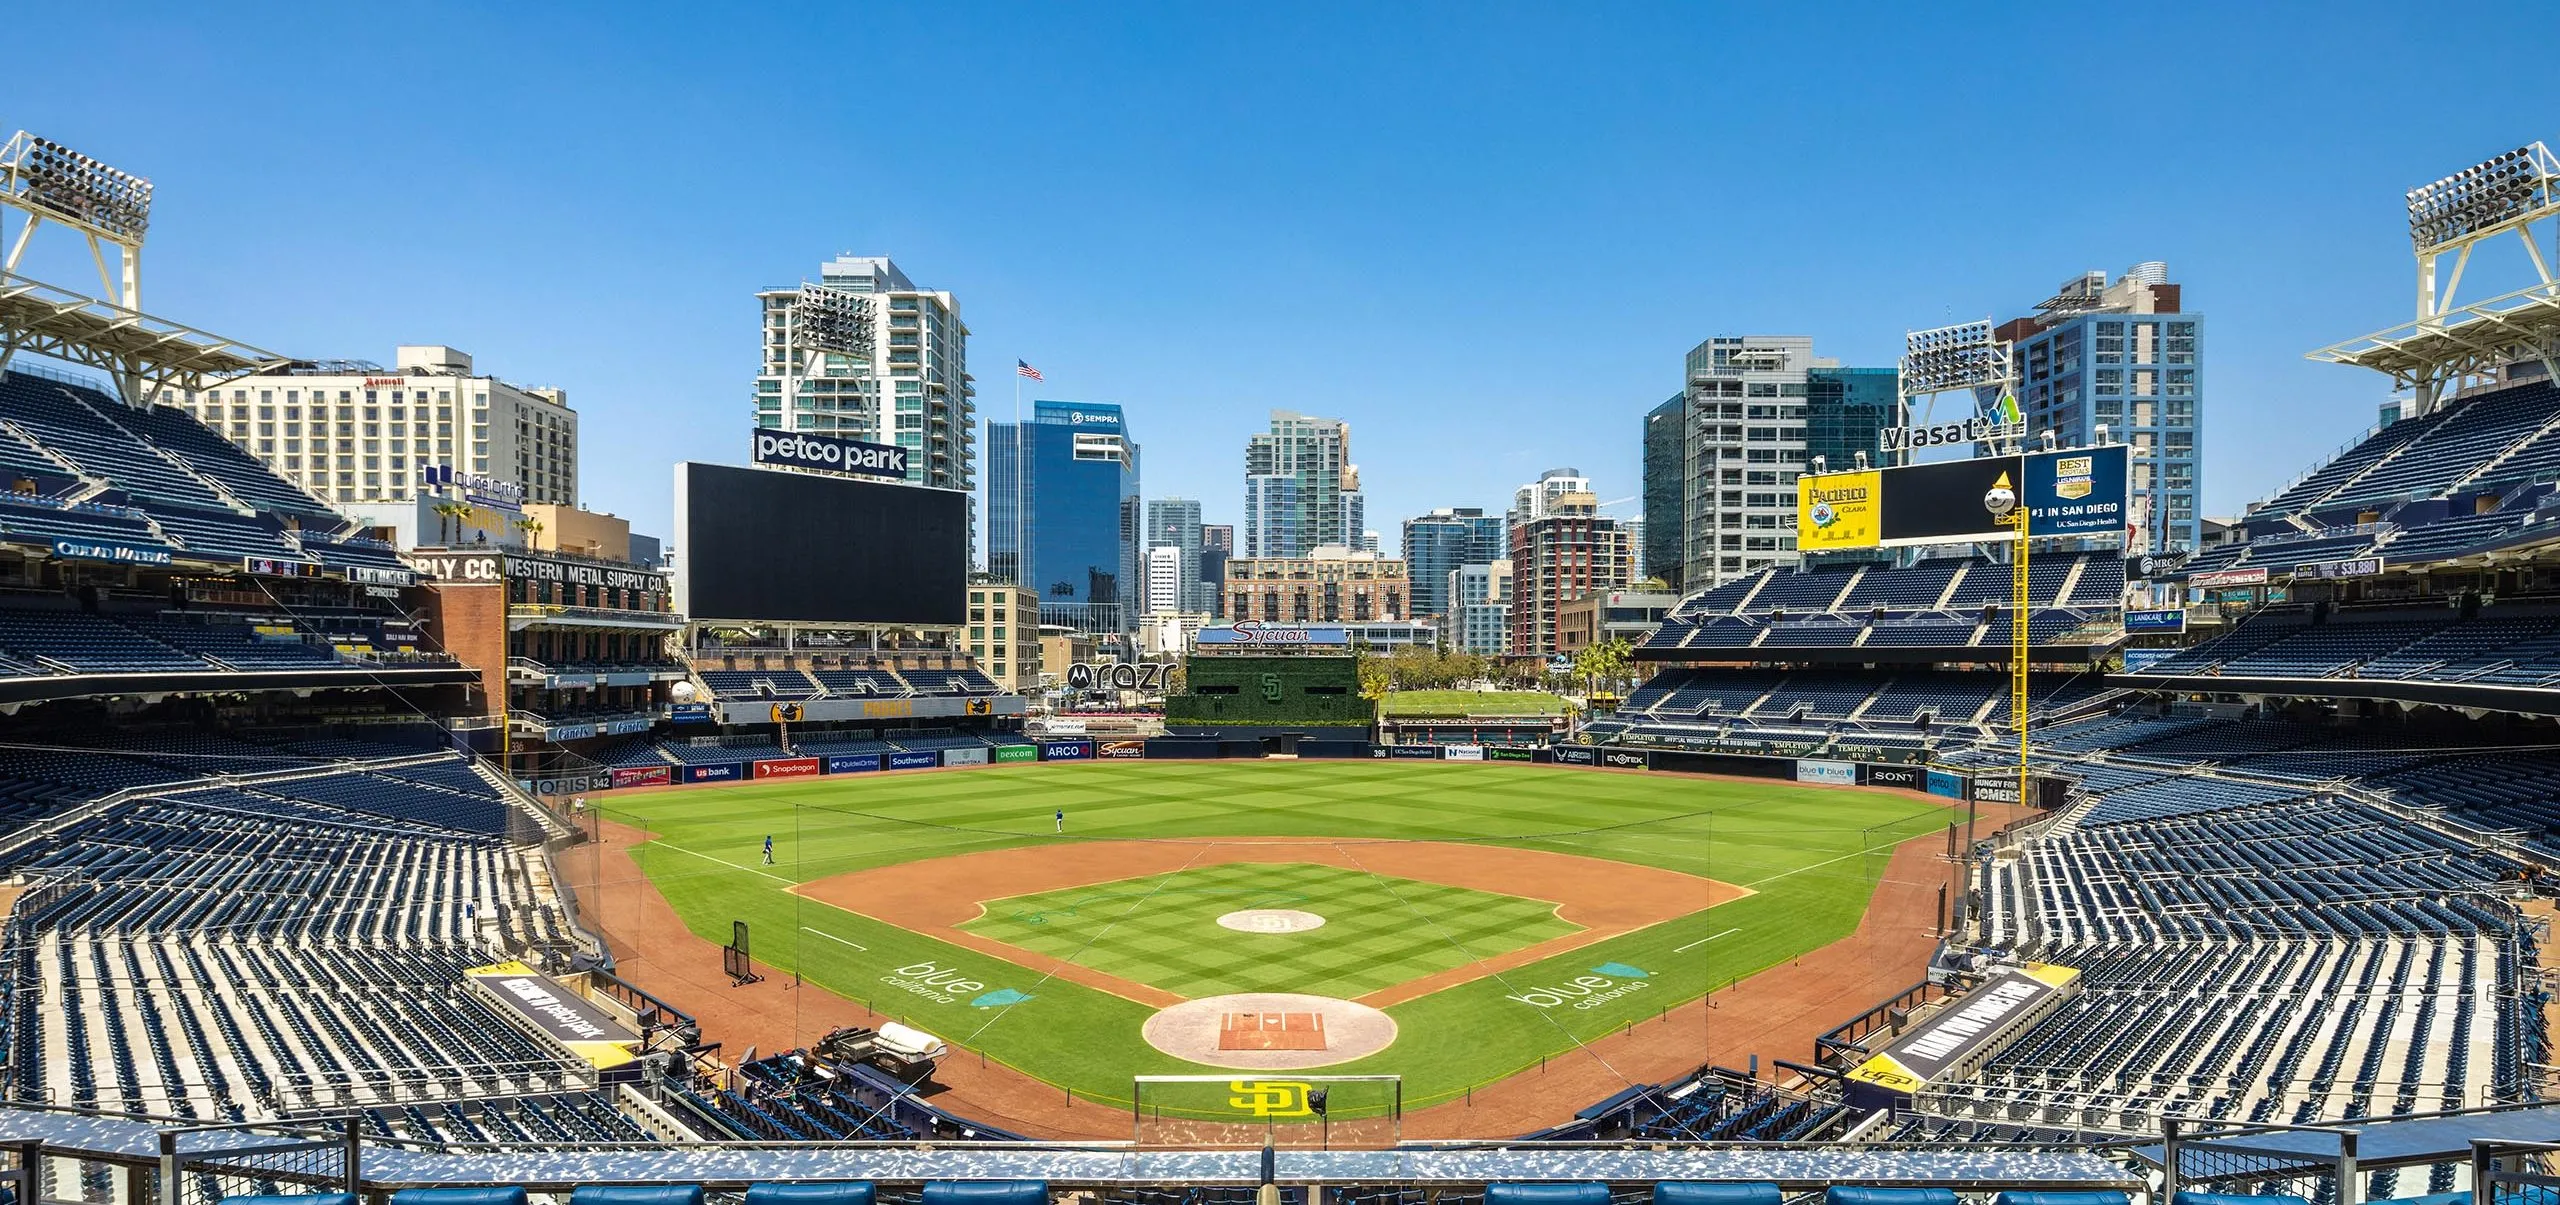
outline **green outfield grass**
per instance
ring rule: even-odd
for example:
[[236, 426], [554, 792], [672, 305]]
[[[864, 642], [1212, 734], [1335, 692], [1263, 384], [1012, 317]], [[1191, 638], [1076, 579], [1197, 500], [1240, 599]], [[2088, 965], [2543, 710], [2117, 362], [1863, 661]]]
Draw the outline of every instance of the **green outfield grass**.
[[[1191, 998], [1275, 989], [1350, 998], [1578, 930], [1555, 915], [1555, 903], [1371, 874], [1344, 867], [1288, 863], [1237, 863], [987, 902], [987, 914], [963, 929]], [[1312, 911], [1326, 918], [1323, 926], [1302, 933], [1246, 933], [1218, 928], [1217, 917], [1247, 908]]]
[[1390, 692], [1381, 699], [1382, 714], [1394, 716], [1492, 716], [1561, 714], [1567, 707], [1562, 696], [1540, 691], [1492, 691], [1420, 690]]
[[[1484, 841], [1660, 867], [1753, 888], [1753, 895], [1390, 1007], [1400, 1035], [1390, 1049], [1327, 1072], [1400, 1074], [1415, 1107], [1454, 1095], [1844, 936], [1854, 927], [1896, 842], [1943, 829], [1952, 814], [1928, 797], [1528, 765], [1274, 760], [1010, 765], [972, 770], [865, 774], [602, 798], [608, 816], [659, 835], [633, 852], [642, 869], [699, 936], [725, 944], [735, 920], [751, 923], [756, 957], [770, 975], [798, 970], [808, 980], [1094, 1100], [1126, 1101], [1132, 1074], [1195, 1074], [1209, 1069], [1154, 1052], [1138, 1035], [1150, 1007], [792, 894], [791, 885], [878, 866], [979, 851], [1080, 840], [1226, 836]], [[1243, 945], [1255, 936], [1193, 928], [1194, 941], [1230, 950], [1195, 968], [1161, 962], [1143, 978], [1192, 973], [1178, 993], [1238, 982], [1259, 964]], [[1181, 932], [1177, 902], [1124, 909], [1123, 922]], [[1362, 890], [1331, 875], [1311, 875], [1293, 891], [1328, 902]], [[1425, 926], [1429, 906], [1369, 903], [1357, 911]], [[1597, 976], [1611, 985], [1583, 1001], [1545, 990]], [[987, 883], [990, 922], [1007, 923], [1006, 884]], [[1094, 965], [1132, 952], [1125, 942], [1074, 959]], [[760, 865], [761, 843], [774, 837], [777, 866]], [[1051, 834], [1055, 810], [1067, 812], [1068, 836]], [[1308, 909], [1348, 924], [1332, 903]], [[1601, 965], [1644, 972], [1599, 977]], [[1841, 1001], [1843, 1018], [1872, 1001]], [[1012, 939], [1038, 950], [1047, 936]]]

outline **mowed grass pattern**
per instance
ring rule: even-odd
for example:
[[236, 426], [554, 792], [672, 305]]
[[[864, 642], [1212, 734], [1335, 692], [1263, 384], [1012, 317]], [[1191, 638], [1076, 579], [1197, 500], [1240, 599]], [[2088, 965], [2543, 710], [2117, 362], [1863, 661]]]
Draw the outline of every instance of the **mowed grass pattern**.
[[[1372, 874], [1352, 868], [1298, 863], [1233, 863], [986, 902], [986, 915], [962, 927], [974, 933], [1192, 998], [1251, 991], [1286, 991], [1350, 998], [1579, 930], [1555, 915], [1555, 903]], [[1245, 909], [1296, 909], [1323, 916], [1324, 926], [1300, 933], [1246, 933], [1219, 926], [1217, 917]]]
[[[602, 796], [610, 818], [659, 834], [633, 856], [698, 937], [725, 944], [734, 920], [752, 924], [758, 964], [834, 991], [1096, 1101], [1127, 1102], [1131, 1074], [1197, 1074], [1210, 1069], [1155, 1052], [1139, 1033], [1152, 1008], [1097, 989], [1045, 976], [789, 892], [790, 885], [874, 867], [980, 851], [1096, 839], [1263, 837], [1482, 841], [1654, 866], [1753, 888], [1755, 895], [1388, 1008], [1400, 1035], [1388, 1050], [1333, 1071], [1405, 1075], [1407, 1103], [1416, 1108], [1510, 1073], [1848, 934], [1858, 921], [1896, 842], [1942, 831], [1961, 814], [1928, 797], [1662, 775], [1492, 764], [1274, 761], [1006, 765], [974, 770], [867, 774]], [[1606, 960], [1647, 969], [1648, 990], [1587, 1010], [1530, 1007], [1505, 995], [1582, 976]], [[925, 999], [886, 980], [925, 963], [1034, 998], [1000, 1010]], [[765, 835], [775, 836], [776, 866], [759, 864]], [[1718, 1021], [1748, 1024], [1748, 1007], [1734, 1005]], [[1052, 835], [1051, 812], [1067, 812], [1067, 835]], [[636, 968], [658, 952], [618, 949]], [[1841, 1001], [1842, 1017], [1875, 1002]]]

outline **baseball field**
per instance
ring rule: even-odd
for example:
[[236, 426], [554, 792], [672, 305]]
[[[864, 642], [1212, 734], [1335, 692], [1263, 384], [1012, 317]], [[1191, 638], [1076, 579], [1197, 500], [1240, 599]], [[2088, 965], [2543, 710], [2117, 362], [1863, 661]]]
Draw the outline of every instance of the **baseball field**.
[[[1277, 761], [1025, 764], [949, 772], [875, 773], [609, 797], [603, 817], [650, 836], [631, 856], [692, 934], [722, 944], [746, 921], [758, 971], [828, 990], [1093, 1101], [1126, 1101], [1133, 1076], [1275, 1069], [1402, 1075], [1408, 1108], [1452, 1098], [1846, 936], [1856, 925], [1896, 844], [1944, 829], [1955, 814], [1929, 797], [1891, 792], [1519, 765]], [[1843, 1016], [1873, 1001], [1840, 1001]]]

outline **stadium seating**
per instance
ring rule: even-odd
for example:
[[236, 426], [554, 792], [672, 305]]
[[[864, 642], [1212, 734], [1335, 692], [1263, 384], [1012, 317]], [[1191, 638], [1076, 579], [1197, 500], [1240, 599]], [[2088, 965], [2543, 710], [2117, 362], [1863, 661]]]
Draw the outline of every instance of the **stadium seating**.
[[[2015, 587], [2009, 566], [1976, 559], [1939, 558], [1904, 567], [1879, 564], [1807, 571], [1766, 570], [1684, 599], [1641, 646], [1651, 656], [1666, 656], [1670, 650], [1844, 649], [1913, 650], [1975, 646], [1997, 649], [2009, 643], [2006, 619], [1985, 612], [2011, 604]], [[2124, 564], [2116, 553], [2071, 553], [2034, 560], [2029, 567], [2030, 594], [2036, 605], [2029, 636], [2038, 643], [2052, 643], [2090, 621], [2112, 615], [2121, 604]], [[1782, 661], [1783, 651], [1757, 658]]]

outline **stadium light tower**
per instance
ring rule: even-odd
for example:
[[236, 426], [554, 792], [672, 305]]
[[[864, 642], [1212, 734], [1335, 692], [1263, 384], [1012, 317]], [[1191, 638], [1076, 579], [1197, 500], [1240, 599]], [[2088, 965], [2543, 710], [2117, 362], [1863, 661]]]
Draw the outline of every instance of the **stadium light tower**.
[[[48, 221], [82, 233], [100, 276], [103, 295], [125, 310], [140, 310], [140, 250], [147, 232], [153, 189], [150, 182], [59, 144], [21, 130], [0, 147], [0, 203], [18, 211], [25, 220], [10, 242], [0, 269], [14, 275], [37, 230]], [[112, 269], [106, 247], [116, 248]]]
[[[784, 326], [784, 364], [781, 376], [782, 412], [786, 426], [797, 401], [798, 381], [813, 369], [816, 357], [829, 354], [842, 355], [870, 363], [875, 349], [873, 298], [838, 288], [804, 282], [786, 310]], [[867, 391], [877, 385], [866, 376], [862, 384]]]
[[1906, 332], [1906, 350], [1899, 363], [1897, 426], [1913, 425], [1913, 400], [1926, 398], [1932, 410], [1938, 394], [1958, 391], [1969, 393], [1980, 417], [1987, 421], [1987, 441], [1995, 453], [2015, 452], [2023, 432], [2012, 399], [2013, 370], [2010, 345], [1997, 337], [1990, 319]]
[[[2560, 379], [2560, 286], [2551, 257], [2537, 238], [2537, 224], [2560, 215], [2560, 161], [2543, 143], [2535, 141], [2405, 193], [2408, 228], [2417, 264], [2415, 318], [2411, 323], [2310, 353], [2311, 360], [2368, 367], [2392, 377], [2396, 387], [2412, 390], [2420, 415], [2438, 408], [2465, 380], [2490, 375], [2519, 360], [2539, 360]], [[2464, 306], [2454, 301], [2473, 251], [2512, 232], [2523, 246], [2537, 284]]]

